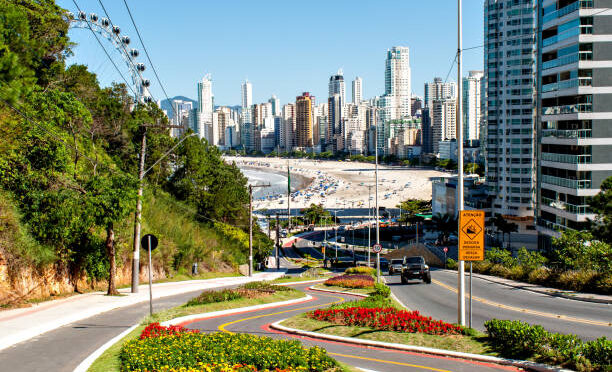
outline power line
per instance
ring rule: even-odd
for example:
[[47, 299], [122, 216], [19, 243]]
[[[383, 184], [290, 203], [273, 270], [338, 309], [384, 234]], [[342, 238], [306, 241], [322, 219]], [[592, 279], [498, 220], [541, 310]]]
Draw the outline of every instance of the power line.
[[448, 72], [445, 79], [445, 83], [446, 83], [451, 72], [454, 66], [457, 59], [458, 53], [456, 53], [454, 58], [452, 62]]
[[123, 1], [127, 10], [132, 23], [136, 31], [138, 37], [142, 46], [148, 61], [151, 66], [155, 76], [167, 100], [171, 107], [174, 117], [176, 114], [174, 110], [174, 107], [171, 102], [161, 81], [155, 67], [150, 58], [149, 54], [141, 36], [141, 35], [137, 26], [131, 12], [126, 0]]
[[[96, 40], [100, 46], [103, 50], [110, 62], [111, 62], [126, 84], [130, 89], [134, 95], [135, 96], [137, 96], [137, 94], [124, 76], [123, 74], [115, 63], [106, 49], [91, 26], [90, 23], [86, 21], [85, 23], [89, 26], [88, 27], [94, 36]], [[80, 12], [82, 11], [81, 10], [79, 6], [76, 1], [77, 0], [73, 0], [73, 2], [79, 11]]]

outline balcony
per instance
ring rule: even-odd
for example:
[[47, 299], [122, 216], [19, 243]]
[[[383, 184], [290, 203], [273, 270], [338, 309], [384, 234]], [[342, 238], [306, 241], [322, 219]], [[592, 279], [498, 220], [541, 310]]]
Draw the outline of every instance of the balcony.
[[578, 10], [578, 9], [582, 9], [593, 8], [593, 0], [581, 0], [564, 7], [553, 12], [543, 16], [543, 23], [545, 23], [564, 16]]
[[553, 231], [562, 232], [568, 229], [567, 226], [553, 222], [545, 220], [540, 218], [539, 220], [538, 218], [538, 226], [540, 226]]
[[592, 86], [592, 77], [581, 77], [573, 79], [560, 81], [555, 83], [547, 84], [542, 86], [542, 92], [544, 93], [561, 90], [573, 88], [580, 86]]
[[579, 58], [579, 54], [573, 54], [571, 55], [570, 55], [559, 57], [555, 59], [544, 62], [543, 61], [542, 67], [544, 70], [553, 68], [573, 63], [578, 62]]
[[577, 139], [592, 138], [592, 130], [590, 129], [568, 130], [550, 129], [542, 129], [542, 137], [553, 137], [561, 139]]
[[588, 204], [582, 205], [576, 205], [568, 203], [558, 200], [542, 197], [541, 200], [542, 205], [545, 205], [556, 209], [563, 210], [570, 213], [575, 214], [583, 215], [592, 213], [590, 206]]
[[545, 47], [552, 45], [556, 43], [572, 37], [577, 36], [581, 34], [582, 29], [578, 27], [576, 27], [568, 30], [560, 34], [549, 37], [543, 40], [542, 44], [544, 48]]
[[584, 113], [588, 113], [593, 111], [592, 107], [592, 103], [582, 103], [578, 104], [568, 105], [545, 107], [542, 108], [542, 115], [556, 115], [565, 114]]
[[591, 180], [576, 180], [558, 177], [547, 175], [542, 175], [542, 183], [572, 189], [591, 189]]
[[593, 161], [591, 155], [587, 154], [577, 155], [569, 154], [547, 153], [542, 152], [542, 161], [547, 161], [559, 163], [574, 164], [589, 164]]

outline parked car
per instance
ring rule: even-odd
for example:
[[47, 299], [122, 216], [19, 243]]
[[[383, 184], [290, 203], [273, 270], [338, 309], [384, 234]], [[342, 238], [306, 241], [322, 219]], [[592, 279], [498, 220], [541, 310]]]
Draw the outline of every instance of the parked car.
[[395, 273], [399, 273], [401, 274], [403, 268], [403, 264], [404, 260], [402, 259], [393, 259], [390, 261], [389, 268], [389, 275], [394, 275]]
[[284, 229], [280, 231], [280, 237], [282, 238], [286, 238], [288, 234], [288, 231], [285, 229]]
[[431, 274], [428, 266], [425, 261], [424, 257], [420, 256], [413, 256], [409, 257], [404, 257], [403, 264], [403, 268], [401, 274], [401, 284], [407, 284], [409, 279], [420, 279], [427, 284], [431, 283]]

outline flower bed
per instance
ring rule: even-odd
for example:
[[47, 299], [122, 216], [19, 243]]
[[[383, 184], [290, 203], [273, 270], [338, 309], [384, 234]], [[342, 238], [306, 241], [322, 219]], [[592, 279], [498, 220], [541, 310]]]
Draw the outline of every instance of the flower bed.
[[257, 298], [278, 292], [292, 291], [293, 289], [289, 287], [274, 285], [264, 281], [257, 281], [244, 284], [236, 289], [212, 290], [208, 290], [203, 292], [198, 296], [190, 300], [185, 306], [191, 306], [235, 300], [243, 298]]
[[336, 369], [338, 363], [328, 356], [325, 350], [317, 347], [304, 348], [299, 341], [276, 340], [271, 338], [244, 334], [210, 333], [206, 334], [179, 327], [163, 327], [155, 323], [149, 325], [142, 333], [139, 339], [126, 342], [122, 347], [119, 357], [122, 372], [167, 371], [195, 372], [204, 371], [238, 371], [242, 372], [269, 371], [327, 371]]
[[417, 311], [411, 311], [399, 310], [392, 308], [373, 308], [352, 307], [341, 309], [319, 309], [308, 313], [308, 316], [314, 319], [349, 326], [364, 326], [380, 330], [413, 333], [423, 333], [433, 335], [455, 335], [464, 333], [462, 328], [458, 326], [428, 317], [423, 316]]
[[324, 283], [327, 286], [336, 286], [348, 288], [373, 288], [375, 283], [374, 278], [369, 275], [345, 275], [347, 274], [327, 279]]

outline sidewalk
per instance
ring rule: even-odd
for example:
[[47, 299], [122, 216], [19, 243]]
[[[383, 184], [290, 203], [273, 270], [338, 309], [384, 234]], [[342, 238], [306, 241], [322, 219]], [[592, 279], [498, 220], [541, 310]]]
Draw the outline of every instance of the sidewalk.
[[[64, 299], [44, 302], [27, 308], [12, 309], [0, 312], [0, 350], [71, 323], [84, 319], [115, 309], [132, 305], [149, 300], [149, 290], [148, 285], [140, 285], [138, 293], [131, 294], [129, 287], [118, 291], [124, 296], [106, 296], [104, 291], [72, 296]], [[285, 273], [281, 271], [254, 274], [252, 278], [246, 277], [227, 277], [211, 279], [153, 284], [153, 299], [160, 298], [195, 291], [232, 285], [237, 285], [252, 281], [265, 280], [272, 280], [281, 276]]]
[[[509, 279], [476, 273], [473, 273], [474, 277], [507, 286], [520, 289], [553, 296], [558, 297], [587, 302], [591, 302], [608, 304], [612, 304], [612, 296], [606, 295], [587, 293], [559, 289], [541, 286], [542, 285], [520, 282]], [[456, 273], [454, 270], [446, 270], [444, 271]], [[466, 272], [466, 278], [470, 275]]]

